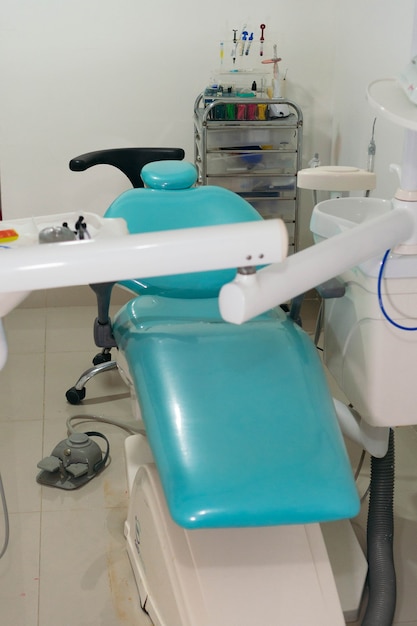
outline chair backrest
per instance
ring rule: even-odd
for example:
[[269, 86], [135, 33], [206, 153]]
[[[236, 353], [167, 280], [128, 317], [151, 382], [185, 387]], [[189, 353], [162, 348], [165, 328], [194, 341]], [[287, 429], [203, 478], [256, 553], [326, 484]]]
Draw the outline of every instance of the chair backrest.
[[[262, 219], [258, 212], [240, 196], [224, 188], [213, 186], [194, 187], [197, 177], [195, 166], [185, 161], [163, 161], [146, 165], [142, 171], [142, 177], [147, 187], [143, 189], [133, 189], [125, 192], [116, 199], [105, 213], [105, 217], [121, 217], [125, 219], [130, 234], [252, 221], [256, 221]], [[141, 279], [138, 266], [138, 279], [134, 281], [125, 281], [125, 285], [137, 292], [157, 294], [172, 297], [193, 298], [216, 297], [223, 284], [233, 279], [236, 273], [235, 269], [183, 274], [171, 276]]]

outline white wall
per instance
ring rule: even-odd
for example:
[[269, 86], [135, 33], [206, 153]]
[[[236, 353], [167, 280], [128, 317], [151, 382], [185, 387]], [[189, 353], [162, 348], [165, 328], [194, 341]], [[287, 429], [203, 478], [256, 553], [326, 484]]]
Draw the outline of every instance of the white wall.
[[[146, 3], [135, 0], [3, 0], [0, 4], [0, 169], [4, 218], [71, 210], [103, 212], [114, 196], [128, 185], [122, 174], [110, 167], [97, 167], [83, 174], [68, 171], [68, 159], [82, 152], [106, 147], [165, 145], [185, 147], [187, 159], [193, 160], [193, 103], [219, 64], [219, 41], [231, 39], [233, 27], [240, 30], [245, 22], [256, 33], [250, 61], [260, 68], [257, 44], [261, 22], [266, 24], [265, 58], [272, 55], [272, 44], [277, 43], [283, 71], [287, 69], [287, 96], [300, 104], [304, 114], [304, 166], [316, 150], [323, 161], [364, 166], [373, 116], [365, 98], [366, 85], [374, 78], [395, 74], [408, 60], [413, 0], [349, 0], [291, 0], [257, 3], [247, 0], [213, 0], [209, 3], [198, 0], [155, 0]], [[402, 132], [379, 118], [376, 126], [378, 194], [389, 198], [397, 183], [387, 171], [388, 162], [401, 159]], [[311, 207], [311, 193], [302, 192], [302, 242], [309, 244], [308, 224]]]
[[[287, 96], [299, 102], [305, 117], [304, 153], [307, 162], [314, 150], [330, 157], [332, 64], [335, 11], [333, 0], [299, 0], [258, 3], [247, 0], [213, 0], [209, 3], [198, 0], [154, 0], [150, 3], [134, 0], [3, 0], [0, 4], [0, 169], [4, 218], [71, 210], [103, 212], [114, 196], [129, 184], [118, 171], [108, 167], [97, 167], [85, 173], [73, 173], [68, 170], [68, 159], [83, 152], [108, 147], [160, 145], [185, 147], [187, 159], [193, 160], [193, 107], [196, 96], [207, 85], [212, 73], [219, 65], [219, 42], [231, 40], [233, 27], [240, 30], [245, 22], [259, 39], [259, 24], [266, 23], [265, 59], [272, 55], [272, 45], [277, 42], [283, 70], [287, 68]], [[249, 58], [254, 67], [261, 67], [258, 44], [255, 40]]]
[[351, 0], [339, 4], [339, 14], [336, 28], [338, 35], [335, 50], [333, 154], [333, 163], [366, 167], [367, 149], [371, 135], [373, 121], [376, 116], [375, 133], [376, 150], [375, 167], [377, 178], [377, 188], [372, 194], [376, 197], [391, 198], [398, 186], [397, 176], [389, 172], [389, 163], [401, 163], [404, 130], [385, 119], [378, 111], [369, 106], [366, 100], [367, 85], [376, 79], [395, 77], [410, 60], [412, 30], [415, 0]]

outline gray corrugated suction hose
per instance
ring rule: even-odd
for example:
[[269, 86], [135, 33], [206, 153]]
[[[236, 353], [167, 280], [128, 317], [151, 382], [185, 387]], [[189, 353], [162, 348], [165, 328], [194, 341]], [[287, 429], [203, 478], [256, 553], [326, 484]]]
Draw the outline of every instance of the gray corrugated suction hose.
[[371, 482], [367, 532], [368, 572], [368, 585], [369, 595], [367, 607], [362, 626], [392, 626], [396, 604], [396, 579], [393, 555], [393, 512], [394, 490], [395, 461], [394, 454], [394, 433], [391, 428], [389, 439], [389, 446], [386, 455], [382, 458], [371, 457]]

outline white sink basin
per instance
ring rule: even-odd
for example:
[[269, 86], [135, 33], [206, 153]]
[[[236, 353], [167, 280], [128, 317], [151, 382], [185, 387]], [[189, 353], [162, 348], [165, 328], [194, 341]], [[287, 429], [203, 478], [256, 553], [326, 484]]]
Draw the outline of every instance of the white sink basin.
[[360, 197], [350, 197], [346, 198], [340, 198], [324, 201], [316, 205], [313, 211], [310, 224], [310, 229], [316, 242], [328, 238], [352, 228], [366, 221], [373, 219], [393, 210], [391, 201], [380, 199]]
[[[358, 226], [363, 223], [374, 219], [394, 210], [391, 201], [382, 199], [359, 197], [350, 197], [348, 198], [340, 198], [324, 201], [316, 205], [313, 211], [310, 224], [310, 229], [313, 234], [314, 243], [317, 243]], [[383, 276], [392, 278], [417, 277], [417, 255], [398, 255], [392, 254]], [[379, 272], [382, 255], [360, 262], [357, 266], [365, 275], [376, 278]]]

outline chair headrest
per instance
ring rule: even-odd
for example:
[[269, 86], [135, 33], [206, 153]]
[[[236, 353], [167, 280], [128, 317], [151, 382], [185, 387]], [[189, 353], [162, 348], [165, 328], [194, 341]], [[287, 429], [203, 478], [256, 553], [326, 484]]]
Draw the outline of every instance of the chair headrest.
[[154, 189], [165, 189], [173, 190], [186, 189], [191, 187], [197, 182], [197, 171], [194, 165], [186, 161], [166, 160], [149, 163], [142, 168], [141, 172], [141, 176], [145, 186]]

